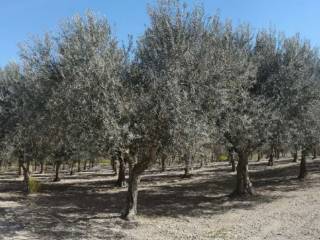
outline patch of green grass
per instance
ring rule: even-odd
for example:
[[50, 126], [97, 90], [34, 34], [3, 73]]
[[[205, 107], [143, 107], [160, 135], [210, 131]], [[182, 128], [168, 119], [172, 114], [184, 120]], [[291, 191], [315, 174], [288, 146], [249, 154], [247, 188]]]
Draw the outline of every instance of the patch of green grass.
[[226, 154], [222, 154], [218, 157], [218, 161], [227, 161], [228, 160], [228, 156]]
[[41, 185], [40, 181], [37, 180], [37, 179], [30, 177], [29, 180], [28, 185], [30, 194], [31, 193], [36, 193], [40, 191]]
[[108, 159], [103, 159], [99, 161], [100, 165], [105, 166], [111, 165], [110, 164], [111, 161]]

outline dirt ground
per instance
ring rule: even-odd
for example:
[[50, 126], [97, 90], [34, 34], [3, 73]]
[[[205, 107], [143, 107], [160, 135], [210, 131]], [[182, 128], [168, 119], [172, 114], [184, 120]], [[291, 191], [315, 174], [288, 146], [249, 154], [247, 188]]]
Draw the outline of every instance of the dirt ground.
[[131, 222], [121, 220], [119, 216], [125, 200], [125, 189], [114, 188], [115, 179], [109, 168], [101, 169], [95, 169], [70, 176], [65, 175], [60, 183], [50, 183], [50, 175], [36, 175], [43, 183], [41, 192], [27, 196], [22, 193], [21, 179], [17, 178], [15, 172], [0, 173], [0, 239], [32, 240], [63, 239], [106, 239], [171, 240], [186, 239], [220, 240], [231, 239], [256, 240], [260, 239], [281, 240], [287, 239], [310, 240], [320, 239], [320, 160], [308, 160], [309, 175], [305, 181], [299, 181], [296, 177], [298, 173], [298, 163], [292, 163], [290, 159], [276, 160], [274, 167], [267, 167], [265, 161], [250, 163], [252, 181], [257, 191], [258, 196], [242, 199], [229, 199], [228, 195], [232, 190], [234, 183], [234, 173], [230, 173], [230, 167], [225, 163], [216, 163], [209, 167], [195, 170], [192, 179], [181, 179], [182, 170], [170, 169], [164, 173], [160, 173], [156, 170], [150, 170], [143, 176], [139, 194], [139, 215], [135, 221]]

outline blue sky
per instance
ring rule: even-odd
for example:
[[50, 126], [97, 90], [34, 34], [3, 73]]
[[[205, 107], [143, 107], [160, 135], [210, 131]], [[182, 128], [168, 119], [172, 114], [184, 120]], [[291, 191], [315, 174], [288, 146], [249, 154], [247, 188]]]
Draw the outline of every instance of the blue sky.
[[[107, 17], [112, 26], [114, 31], [120, 40], [126, 40], [129, 33], [135, 37], [140, 35], [148, 23], [148, 17], [146, 13], [146, 7], [148, 3], [154, 4], [156, 0], [0, 0], [0, 66], [4, 66], [9, 61], [18, 59], [18, 43], [28, 39], [31, 35], [36, 34], [42, 35], [45, 31], [55, 31], [59, 23], [65, 18], [73, 15], [76, 13], [84, 13], [86, 9], [91, 9]], [[309, 39], [314, 46], [320, 46], [320, 0], [204, 0], [199, 2], [203, 3], [208, 14], [214, 13], [219, 9], [220, 15], [224, 18], [230, 18], [237, 24], [243, 22], [250, 23], [254, 29], [271, 26], [283, 31], [288, 35], [292, 35], [297, 32], [300, 32], [302, 37]], [[191, 0], [185, 0], [189, 5], [195, 2]]]

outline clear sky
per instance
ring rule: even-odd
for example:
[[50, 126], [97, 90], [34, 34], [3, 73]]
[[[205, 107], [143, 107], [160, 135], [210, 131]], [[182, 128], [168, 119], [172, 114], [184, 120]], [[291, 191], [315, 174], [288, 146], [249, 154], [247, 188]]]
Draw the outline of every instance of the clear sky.
[[[148, 23], [148, 18], [146, 12], [146, 7], [148, 3], [152, 4], [157, 0], [0, 0], [0, 66], [4, 66], [8, 61], [17, 59], [18, 53], [18, 43], [28, 39], [33, 34], [42, 34], [46, 31], [55, 31], [60, 21], [77, 13], [83, 14], [86, 9], [90, 9], [102, 15], [106, 16], [113, 27], [114, 31], [120, 40], [126, 40], [129, 33], [135, 37], [140, 35]], [[278, 30], [284, 31], [288, 35], [292, 35], [297, 32], [300, 32], [302, 37], [309, 39], [314, 46], [320, 46], [320, 0], [204, 0], [199, 2], [203, 3], [208, 14], [215, 13], [218, 9], [222, 18], [230, 18], [237, 24], [243, 22], [249, 23], [256, 29], [263, 27], [274, 27]], [[195, 2], [191, 0], [185, 0], [189, 5]]]

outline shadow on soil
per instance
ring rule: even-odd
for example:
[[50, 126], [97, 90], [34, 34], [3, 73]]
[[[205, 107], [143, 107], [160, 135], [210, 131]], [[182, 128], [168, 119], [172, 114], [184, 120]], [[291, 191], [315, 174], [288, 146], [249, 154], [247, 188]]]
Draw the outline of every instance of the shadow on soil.
[[[209, 168], [197, 170], [192, 179], [181, 179], [181, 173], [154, 175], [147, 175], [142, 179], [139, 194], [139, 212], [142, 216], [151, 217], [165, 216], [179, 218], [196, 216], [211, 217], [215, 214], [222, 214], [233, 209], [251, 209], [259, 204], [269, 202], [282, 197], [281, 193], [304, 188], [312, 184], [320, 184], [320, 161], [316, 160], [308, 163], [308, 167], [311, 177], [302, 182], [297, 179], [299, 165], [288, 160], [275, 162], [276, 167], [265, 167], [266, 162], [254, 163], [252, 167], [254, 170], [251, 174], [251, 179], [258, 193], [258, 196], [232, 200], [227, 196], [232, 191], [234, 184], [234, 176], [230, 172], [230, 168], [227, 164], [219, 165], [219, 169]], [[14, 238], [16, 231], [23, 229], [28, 229], [40, 239], [77, 239], [81, 238], [114, 239], [126, 239], [126, 235], [120, 230], [124, 228], [134, 228], [138, 222], [127, 222], [119, 219], [119, 214], [125, 202], [125, 189], [114, 189], [115, 178], [111, 178], [104, 181], [95, 181], [70, 184], [44, 184], [40, 194], [33, 195], [26, 197], [20, 194], [20, 197], [12, 196], [0, 197], [0, 201], [14, 201], [22, 205], [9, 210], [1, 205], [0, 210], [1, 215], [5, 216], [0, 222], [0, 232], [5, 236]], [[0, 180], [0, 193], [16, 190], [20, 183]], [[104, 177], [110, 174], [99, 174]], [[271, 192], [276, 194], [267, 194]]]

